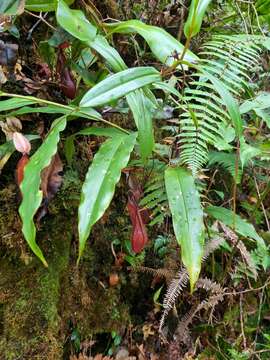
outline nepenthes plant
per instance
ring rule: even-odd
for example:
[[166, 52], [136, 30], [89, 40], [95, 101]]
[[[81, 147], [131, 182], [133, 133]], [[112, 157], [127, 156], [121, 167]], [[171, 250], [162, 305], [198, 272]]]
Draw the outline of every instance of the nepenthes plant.
[[[192, 291], [198, 279], [203, 259], [207, 229], [204, 222], [207, 217], [221, 221], [240, 235], [255, 240], [258, 251], [261, 255], [261, 264], [265, 269], [269, 264], [267, 247], [253, 226], [238, 215], [235, 203], [237, 187], [244, 167], [252, 158], [263, 156], [260, 148], [250, 144], [245, 134], [245, 107], [241, 105], [248, 96], [253, 97], [250, 82], [253, 69], [260, 70], [260, 54], [269, 48], [270, 39], [260, 34], [213, 34], [196, 53], [190, 50], [192, 39], [199, 33], [205, 13], [211, 1], [192, 0], [184, 30], [186, 41], [184, 45], [162, 28], [146, 24], [138, 20], [129, 20], [121, 22], [108, 22], [94, 21], [95, 16], [90, 19], [80, 10], [69, 8], [70, 1], [56, 0], [43, 5], [34, 0], [29, 0], [24, 7], [28, 12], [54, 11], [58, 27], [64, 31], [68, 40], [58, 43], [58, 57], [56, 69], [62, 91], [71, 100], [67, 105], [36, 97], [1, 91], [0, 110], [4, 118], [7, 114], [15, 116], [31, 113], [52, 114], [56, 117], [38, 149], [20, 166], [20, 181], [21, 203], [19, 209], [25, 239], [36, 256], [47, 266], [46, 258], [36, 241], [35, 217], [43, 201], [44, 191], [41, 186], [43, 172], [55, 159], [59, 142], [69, 124], [80, 118], [93, 122], [93, 126], [85, 127], [65, 139], [65, 149], [67, 160], [71, 159], [74, 153], [74, 142], [77, 136], [89, 135], [106, 137], [89, 166], [81, 191], [81, 197], [78, 211], [79, 261], [82, 255], [93, 226], [103, 215], [110, 204], [122, 173], [136, 159], [135, 166], [144, 167], [154, 164], [151, 177], [147, 183], [143, 196], [136, 197], [136, 189], [129, 195], [129, 210], [133, 225], [133, 250], [138, 251], [142, 250], [147, 241], [146, 228], [140, 210], [149, 209], [151, 219], [149, 227], [163, 222], [166, 216], [171, 216], [176, 240], [181, 249], [181, 260], [186, 269]], [[214, 206], [206, 200], [204, 189], [202, 185], [203, 172], [207, 164], [224, 164], [235, 179], [231, 209]], [[154, 65], [129, 67], [112, 44], [113, 34], [139, 35], [150, 49]], [[103, 62], [107, 74], [91, 85], [91, 79], [82, 86], [74, 80], [65, 52], [78, 45], [85, 63], [89, 66], [97, 59]], [[120, 101], [124, 102], [132, 114], [136, 130], [132, 131], [104, 118], [103, 111], [108, 106], [116, 108]], [[157, 113], [164, 110], [162, 106], [164, 102], [170, 105], [175, 118], [165, 127], [174, 139], [171, 143], [164, 143], [155, 137], [154, 119]]]

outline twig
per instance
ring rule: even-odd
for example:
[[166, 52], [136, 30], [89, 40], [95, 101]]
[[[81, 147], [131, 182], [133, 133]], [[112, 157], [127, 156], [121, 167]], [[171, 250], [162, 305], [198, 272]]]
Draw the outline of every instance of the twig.
[[241, 332], [243, 340], [243, 345], [245, 350], [246, 350], [247, 342], [246, 343], [246, 338], [244, 330], [243, 315], [243, 294], [240, 294], [239, 306], [240, 308], [240, 316]]
[[27, 10], [25, 10], [25, 14], [26, 13], [34, 17], [39, 19], [39, 20], [43, 22], [49, 27], [53, 30], [56, 31], [56, 28], [44, 19], [42, 15], [42, 13], [41, 11], [39, 15], [37, 15]]
[[270, 226], [268, 218], [266, 212], [263, 202], [261, 198], [261, 195], [260, 194], [258, 185], [255, 175], [253, 177], [254, 180], [257, 193], [260, 203], [265, 219], [265, 221], [267, 225], [268, 231], [270, 231]]
[[264, 285], [258, 288], [251, 289], [247, 289], [242, 291], [236, 292], [229, 292], [222, 294], [225, 296], [231, 296], [240, 295], [246, 293], [251, 292], [255, 291], [253, 292], [259, 291], [265, 289], [269, 284], [270, 286], [270, 276], [267, 281], [266, 281]]
[[263, 302], [264, 288], [261, 293], [259, 295], [260, 300], [258, 312], [258, 316], [256, 328], [256, 333], [254, 341], [254, 351], [256, 351], [256, 347], [257, 341], [259, 330], [259, 326], [261, 319], [261, 314]]

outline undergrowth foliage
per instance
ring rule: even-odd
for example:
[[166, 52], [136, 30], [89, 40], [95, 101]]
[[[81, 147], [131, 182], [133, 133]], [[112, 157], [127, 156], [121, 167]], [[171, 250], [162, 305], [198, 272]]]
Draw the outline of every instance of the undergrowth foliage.
[[[195, 317], [202, 310], [208, 311], [224, 300], [224, 286], [200, 274], [202, 265], [215, 250], [222, 247], [230, 252], [228, 266], [232, 265], [234, 252], [239, 251], [242, 261], [235, 270], [235, 279], [239, 279], [246, 270], [256, 280], [260, 269], [267, 270], [270, 264], [268, 249], [263, 237], [252, 224], [252, 215], [239, 211], [237, 190], [242, 183], [246, 186], [245, 169], [249, 166], [254, 176], [258, 200], [255, 211], [261, 207], [269, 232], [268, 215], [263, 203], [269, 192], [268, 187], [261, 196], [254, 169], [259, 162], [264, 163], [270, 160], [268, 144], [252, 140], [253, 120], [249, 112], [254, 111], [261, 119], [261, 129], [270, 125], [270, 119], [266, 109], [270, 108], [270, 97], [256, 99], [256, 87], [254, 83], [263, 71], [261, 57], [270, 47], [270, 38], [257, 32], [237, 34], [211, 32], [196, 54], [189, 49], [193, 38], [199, 33], [205, 13], [211, 1], [191, 1], [184, 30], [186, 41], [184, 45], [162, 28], [146, 24], [138, 20], [104, 23], [90, 19], [80, 10], [72, 9], [65, 0], [56, 0], [45, 8], [39, 1], [25, 2], [26, 11], [54, 11], [57, 30], [52, 25], [53, 37], [44, 43], [56, 55], [52, 68], [61, 83], [60, 89], [66, 97], [67, 104], [29, 95], [13, 93], [3, 89], [0, 93], [1, 126], [7, 141], [0, 146], [0, 171], [16, 149], [23, 154], [17, 168], [17, 181], [21, 194], [20, 214], [23, 234], [34, 254], [48, 267], [46, 258], [36, 241], [36, 215], [60, 187], [47, 180], [47, 189], [54, 188], [47, 197], [44, 192], [44, 175], [58, 155], [58, 146], [71, 124], [81, 119], [93, 122], [92, 126], [81, 125], [81, 130], [66, 136], [64, 148], [67, 161], [71, 167], [76, 151], [76, 137], [81, 136], [92, 136], [104, 139], [90, 162], [82, 188], [78, 213], [78, 264], [81, 259], [92, 229], [109, 207], [123, 172], [129, 180], [128, 207], [132, 225], [132, 249], [142, 249], [147, 242], [146, 224], [167, 233], [173, 232], [180, 254], [180, 268], [176, 273], [169, 269], [153, 269], [141, 266], [133, 269], [156, 275], [166, 280], [168, 288], [164, 298], [159, 330], [162, 334], [167, 316], [176, 306], [180, 295], [189, 283], [191, 293], [205, 290], [208, 295], [188, 311], [179, 322], [175, 333], [179, 341], [188, 342], [189, 335], [188, 328]], [[137, 66], [139, 61], [128, 67], [110, 39], [117, 33], [139, 35], [141, 42], [147, 44], [153, 66]], [[42, 143], [29, 158], [30, 142], [38, 137], [24, 133], [20, 122], [14, 123], [9, 118], [31, 113], [58, 115], [53, 121], [47, 134], [41, 134]], [[130, 113], [134, 122], [125, 126], [109, 120], [104, 115], [111, 112]], [[220, 168], [230, 176], [230, 189], [215, 187], [215, 177]], [[148, 175], [143, 190], [130, 175], [133, 170], [135, 174], [146, 171]], [[25, 9], [14, 5], [3, 10], [8, 14], [21, 15]], [[81, 54], [68, 61], [69, 48]], [[263, 7], [255, 4], [254, 9], [256, 17]], [[261, 169], [259, 181], [263, 184], [266, 176]], [[96, 70], [101, 64], [102, 71], [94, 76]], [[165, 116], [166, 108], [170, 108], [170, 116]], [[161, 120], [162, 124], [159, 128], [155, 118]], [[63, 38], [58, 39], [59, 31], [63, 32]]]

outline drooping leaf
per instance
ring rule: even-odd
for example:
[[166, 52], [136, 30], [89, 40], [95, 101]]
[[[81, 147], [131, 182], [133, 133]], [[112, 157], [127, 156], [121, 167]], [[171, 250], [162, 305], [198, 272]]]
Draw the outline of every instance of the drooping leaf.
[[143, 89], [139, 89], [135, 91], [128, 94], [126, 98], [129, 106], [133, 114], [134, 119], [138, 130], [138, 138], [140, 149], [140, 154], [143, 161], [146, 161], [153, 151], [155, 142], [154, 141], [153, 124], [152, 126], [153, 108], [150, 102], [144, 93]]
[[83, 41], [90, 41], [94, 40], [97, 31], [96, 27], [91, 24], [87, 19], [84, 14], [81, 10], [74, 10], [70, 9], [66, 3], [62, 0], [57, 0], [58, 4], [56, 14], [57, 20], [61, 27], [71, 34], [73, 36]]
[[[26, 4], [25, 7], [27, 10], [40, 12], [42, 11], [44, 12], [55, 11], [57, 6], [56, 1], [57, 0], [26, 0]], [[71, 5], [74, 1], [75, 0], [64, 0], [66, 4]]]
[[99, 150], [95, 155], [92, 163], [89, 168], [82, 188], [80, 205], [79, 206], [79, 222], [78, 226], [79, 234], [79, 260], [82, 254], [88, 237], [92, 227], [102, 216], [109, 205], [114, 194], [115, 186], [119, 180], [121, 175], [121, 171], [127, 164], [131, 153], [135, 144], [137, 133], [133, 133], [129, 135], [115, 136], [102, 144]]
[[54, 121], [50, 131], [43, 143], [33, 155], [24, 170], [24, 178], [20, 187], [22, 195], [22, 202], [20, 206], [19, 211], [23, 223], [22, 230], [25, 238], [31, 249], [46, 267], [47, 263], [42, 252], [36, 242], [36, 230], [33, 218], [36, 212], [41, 204], [43, 195], [40, 189], [41, 175], [42, 170], [50, 164], [52, 158], [57, 151], [57, 146], [60, 136], [60, 132], [64, 130], [66, 126], [66, 116], [63, 116]]
[[209, 215], [222, 222], [231, 228], [241, 236], [250, 238], [255, 240], [258, 246], [265, 248], [265, 244], [263, 238], [259, 236], [255, 229], [253, 225], [249, 223], [244, 219], [242, 219], [239, 215], [235, 214], [229, 209], [219, 206], [208, 206], [205, 210]]
[[[181, 57], [184, 47], [181, 43], [163, 29], [158, 27], [145, 24], [138, 20], [129, 20], [122, 22], [113, 24], [109, 24], [108, 27], [111, 28], [112, 32], [123, 33], [137, 33], [141, 35], [145, 40], [148, 44], [152, 52], [157, 59], [168, 66], [172, 65], [175, 60], [174, 55], [177, 54]], [[189, 50], [188, 50], [184, 56], [184, 60], [192, 63], [197, 61], [198, 57]]]
[[80, 103], [80, 107], [92, 107], [104, 105], [108, 103], [116, 100], [135, 90], [144, 86], [160, 80], [160, 74], [155, 68], [151, 67], [139, 67], [137, 68], [131, 68], [117, 73], [107, 78], [99, 83], [87, 92], [82, 99]]
[[205, 14], [205, 12], [207, 8], [211, 2], [211, 0], [192, 0], [190, 5], [189, 8], [189, 12], [187, 20], [184, 27], [184, 33], [186, 37], [186, 38], [190, 38], [196, 35], [200, 30], [203, 18]]
[[203, 213], [200, 202], [199, 194], [196, 188], [193, 177], [189, 171], [184, 168], [175, 168], [169, 167], [165, 172], [165, 182], [169, 205], [172, 215], [173, 225], [176, 238], [181, 248], [181, 254], [182, 260], [188, 271], [190, 278], [190, 285], [192, 291], [199, 276], [203, 251], [204, 237]]

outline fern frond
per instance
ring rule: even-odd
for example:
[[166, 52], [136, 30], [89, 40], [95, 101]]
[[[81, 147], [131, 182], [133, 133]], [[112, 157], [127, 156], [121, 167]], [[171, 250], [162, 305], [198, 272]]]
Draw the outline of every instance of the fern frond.
[[[170, 283], [168, 288], [163, 302], [163, 306], [164, 310], [160, 320], [159, 328], [159, 332], [162, 333], [162, 329], [164, 325], [166, 317], [167, 317], [170, 311], [174, 306], [183, 288], [187, 285], [189, 278], [188, 271], [183, 267], [177, 274], [175, 278]], [[209, 255], [219, 247], [224, 241], [224, 239], [220, 237], [213, 238], [206, 244], [202, 260], [205, 261]]]
[[166, 317], [167, 317], [170, 311], [173, 307], [183, 288], [187, 285], [189, 277], [187, 270], [184, 268], [179, 271], [177, 275], [171, 282], [165, 296], [163, 303], [164, 310], [161, 317], [159, 327], [159, 332], [162, 333], [162, 329], [164, 325]]
[[215, 35], [212, 40], [203, 45], [202, 50], [199, 54], [200, 58], [197, 68], [198, 70], [193, 76], [193, 80], [185, 90], [182, 102], [179, 106], [181, 112], [179, 118], [179, 127], [180, 131], [177, 136], [180, 153], [180, 161], [185, 164], [195, 173], [207, 163], [208, 159], [208, 147], [215, 144], [216, 140], [221, 137], [220, 130], [221, 123], [226, 126], [231, 122], [230, 117], [227, 112], [222, 99], [216, 90], [214, 85], [210, 83], [204, 73], [204, 71], [216, 77], [233, 96], [239, 98], [248, 87], [248, 83], [250, 80], [249, 74], [253, 73], [255, 68], [259, 68], [260, 52], [259, 39], [257, 36], [255, 41], [249, 36], [231, 36]]
[[164, 172], [159, 172], [153, 174], [151, 178], [147, 183], [144, 191], [145, 195], [140, 202], [140, 206], [151, 210], [151, 221], [149, 225], [152, 226], [158, 223], [160, 224], [163, 223], [164, 217], [166, 216], [168, 208], [168, 204], [164, 178]]
[[207, 310], [211, 308], [213, 313], [215, 307], [219, 302], [223, 300], [224, 296], [224, 290], [218, 283], [214, 282], [207, 278], [200, 278], [196, 284], [196, 289], [202, 288], [210, 293], [208, 299], [203, 300], [200, 304], [194, 305], [190, 311], [184, 315], [177, 327], [175, 335], [179, 341], [185, 342], [186, 335], [188, 334], [188, 327], [197, 313], [202, 309]]
[[175, 272], [172, 270], [164, 268], [160, 268], [156, 269], [148, 267], [140, 266], [132, 266], [134, 267], [129, 267], [128, 270], [131, 270], [136, 272], [140, 272], [147, 273], [155, 277], [163, 278], [167, 281], [165, 282], [169, 282], [173, 279]]
[[252, 257], [250, 252], [247, 249], [245, 245], [241, 240], [239, 241], [238, 237], [234, 231], [229, 228], [224, 224], [220, 222], [219, 223], [224, 233], [224, 235], [239, 251], [245, 264], [247, 265], [247, 270], [249, 270], [252, 274], [255, 280], [257, 279], [258, 274], [256, 265]]
[[235, 180], [238, 185], [241, 181], [242, 174], [242, 170], [240, 166], [238, 166], [237, 175], [236, 177], [236, 154], [232, 153], [228, 153], [219, 151], [220, 152], [218, 152], [213, 151], [209, 153], [209, 160], [208, 164], [210, 167], [214, 165], [218, 165], [220, 166], [230, 173], [230, 174]]

